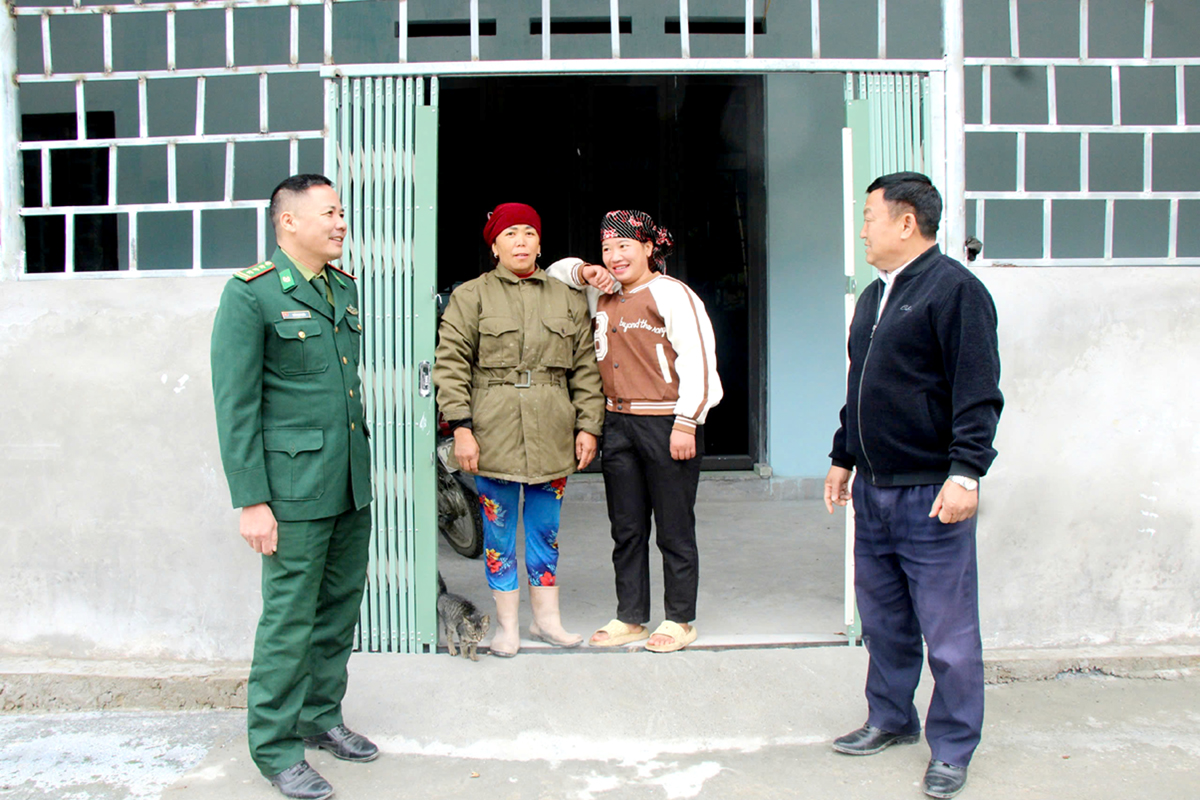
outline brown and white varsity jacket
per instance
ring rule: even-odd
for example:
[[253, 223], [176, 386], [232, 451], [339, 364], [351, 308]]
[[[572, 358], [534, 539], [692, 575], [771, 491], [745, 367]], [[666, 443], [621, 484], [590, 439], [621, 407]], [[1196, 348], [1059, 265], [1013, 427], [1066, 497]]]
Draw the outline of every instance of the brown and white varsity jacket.
[[661, 274], [637, 289], [608, 295], [586, 284], [580, 273], [581, 259], [567, 258], [553, 263], [546, 271], [552, 277], [577, 288], [584, 288], [592, 318], [597, 360], [600, 370], [608, 412], [661, 416], [675, 415], [674, 429], [694, 433], [697, 425], [704, 424], [708, 411], [722, 399], [723, 391], [717, 369], [713, 329], [702, 300], [681, 281]]

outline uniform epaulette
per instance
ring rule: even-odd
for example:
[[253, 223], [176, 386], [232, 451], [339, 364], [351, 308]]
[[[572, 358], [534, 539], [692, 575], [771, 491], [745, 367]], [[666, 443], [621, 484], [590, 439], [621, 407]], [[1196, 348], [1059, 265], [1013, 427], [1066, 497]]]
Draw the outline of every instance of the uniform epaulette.
[[335, 271], [352, 279], [352, 280], [356, 280], [356, 276], [347, 271], [340, 268], [331, 264], [327, 264], [327, 266]]
[[234, 276], [244, 281], [248, 282], [276, 268], [272, 261], [265, 261], [234, 273]]

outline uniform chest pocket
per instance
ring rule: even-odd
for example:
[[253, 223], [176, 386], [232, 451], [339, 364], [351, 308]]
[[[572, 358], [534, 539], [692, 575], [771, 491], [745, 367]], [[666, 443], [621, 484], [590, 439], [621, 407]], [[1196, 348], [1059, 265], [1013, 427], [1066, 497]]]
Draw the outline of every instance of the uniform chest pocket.
[[479, 319], [479, 342], [477, 359], [479, 367], [516, 367], [520, 360], [520, 329], [517, 321], [513, 318], [501, 317], [487, 317]]
[[321, 373], [327, 371], [329, 355], [322, 336], [323, 332], [321, 322], [314, 319], [285, 320], [274, 323], [278, 349], [278, 370], [285, 375], [301, 375]]
[[543, 353], [542, 363], [544, 366], [568, 369], [573, 365], [572, 351], [574, 327], [569, 317], [548, 317], [543, 319], [543, 326], [546, 331], [546, 343]]

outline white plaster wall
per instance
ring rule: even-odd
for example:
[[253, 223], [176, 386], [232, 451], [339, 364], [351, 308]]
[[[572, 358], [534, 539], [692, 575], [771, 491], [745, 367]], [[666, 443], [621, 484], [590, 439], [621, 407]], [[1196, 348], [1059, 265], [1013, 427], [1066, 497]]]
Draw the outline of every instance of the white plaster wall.
[[1006, 400], [996, 444], [1000, 455], [983, 485], [979, 538], [984, 646], [1004, 647], [1110, 643], [1143, 643], [1200, 638], [1200, 410], [1197, 406], [1200, 368], [1200, 269], [1174, 268], [1017, 269], [991, 268], [977, 272], [993, 294], [999, 311], [1003, 390]]
[[[259, 602], [257, 561], [240, 539], [219, 461], [209, 384], [208, 345], [211, 322], [224, 277], [0, 282], [0, 545], [0, 649], [2, 653], [107, 658], [248, 659]], [[1000, 455], [984, 486], [979, 538], [984, 638], [989, 647], [1180, 641], [1200, 638], [1200, 534], [1197, 529], [1200, 441], [1194, 398], [1200, 364], [1200, 269], [997, 269], [980, 270], [999, 306], [1005, 407], [997, 442]]]
[[238, 535], [217, 450], [208, 354], [212, 318], [225, 279], [216, 277], [0, 282], [0, 579], [0, 652], [85, 657], [246, 660], [250, 654], [259, 601], [257, 560]]

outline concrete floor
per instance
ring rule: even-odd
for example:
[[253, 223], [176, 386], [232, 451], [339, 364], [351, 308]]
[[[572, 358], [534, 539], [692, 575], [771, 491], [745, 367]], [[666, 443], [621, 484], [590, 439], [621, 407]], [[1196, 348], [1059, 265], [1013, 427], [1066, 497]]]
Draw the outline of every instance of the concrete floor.
[[[351, 684], [345, 707], [347, 723], [373, 737], [384, 754], [371, 764], [348, 764], [309, 750], [309, 761], [334, 784], [339, 800], [401, 800], [435, 798], [594, 800], [703, 800], [797, 798], [844, 800], [921, 800], [920, 782], [929, 753], [925, 743], [891, 749], [871, 758], [853, 758], [832, 753], [829, 740], [860, 725], [866, 713], [861, 689], [867, 661], [863, 648], [842, 647], [691, 652], [663, 655], [641, 652], [588, 656], [581, 653], [525, 654], [511, 660], [357, 654], [350, 660]], [[972, 765], [964, 800], [1200, 798], [1200, 678], [1180, 669], [1169, 681], [1066, 675], [1054, 680], [988, 686], [984, 738]], [[278, 800], [247, 757], [243, 712], [157, 712], [0, 716], [0, 797], [24, 800]], [[930, 681], [926, 675], [916, 701], [922, 711], [928, 703]]]
[[[513, 659], [354, 654], [345, 711], [347, 724], [373, 737], [384, 755], [368, 765], [347, 764], [310, 750], [308, 760], [334, 784], [339, 800], [455, 798], [554, 800], [701, 800], [801, 798], [848, 800], [921, 799], [920, 781], [929, 753], [924, 743], [861, 759], [836, 755], [828, 742], [863, 723], [866, 651], [848, 646], [684, 651], [671, 655], [591, 649], [538, 651], [527, 641], [526, 652]], [[988, 685], [984, 739], [973, 763], [964, 800], [1200, 798], [1200, 676], [1191, 673], [1194, 657], [1143, 680], [1064, 672], [1058, 679]], [[0, 715], [0, 800], [273, 800], [280, 796], [260, 776], [247, 755], [244, 711], [174, 712], [162, 711]], [[702, 569], [697, 645], [837, 641], [842, 630], [843, 516], [827, 516], [819, 500], [755, 502], [751, 518], [746, 502], [705, 500], [697, 506]], [[582, 634], [610, 619], [614, 605], [606, 512], [602, 503], [567, 496], [561, 534], [564, 619]], [[463, 559], [442, 544], [441, 568], [451, 588], [490, 609], [482, 562]], [[924, 712], [932, 680], [925, 674], [915, 702]], [[661, 571], [654, 548], [654, 592], [661, 595]], [[1138, 654], [1125, 654], [1136, 669]]]
[[[697, 504], [697, 534], [701, 564], [696, 626], [701, 635], [698, 646], [843, 641], [844, 511], [829, 516], [820, 500], [758, 502], [702, 501]], [[608, 516], [604, 502], [573, 500], [569, 483], [561, 517], [559, 579], [564, 626], [587, 636], [616, 614]], [[439, 567], [451, 591], [466, 596], [486, 611], [493, 608], [482, 561], [461, 558], [439, 537]], [[652, 627], [662, 621], [662, 569], [660, 553], [651, 541]], [[522, 626], [527, 627], [529, 621], [527, 580], [522, 566]], [[518, 533], [518, 554], [523, 558], [523, 533]]]

